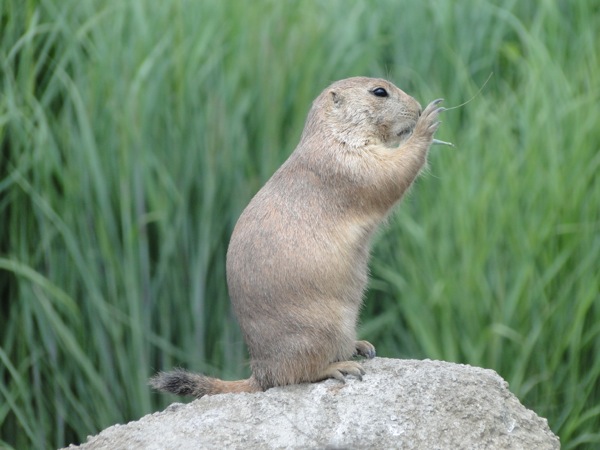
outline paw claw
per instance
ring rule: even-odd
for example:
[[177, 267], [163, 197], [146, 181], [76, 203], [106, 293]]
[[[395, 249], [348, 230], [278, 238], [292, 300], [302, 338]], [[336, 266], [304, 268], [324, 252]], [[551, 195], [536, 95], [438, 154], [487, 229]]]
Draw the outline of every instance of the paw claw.
[[375, 348], [372, 344], [367, 341], [356, 341], [355, 345], [356, 351], [355, 355], [363, 356], [369, 359], [376, 357], [376, 352]]
[[333, 378], [344, 383], [345, 383], [344, 375], [350, 375], [362, 381], [362, 376], [365, 372], [361, 365], [354, 361], [341, 361], [330, 364], [326, 370], [322, 374], [320, 378], [321, 379]]
[[334, 371], [332, 371], [330, 375], [331, 375], [331, 378], [333, 378], [339, 381], [344, 384], [346, 383], [346, 381], [342, 373], [338, 370]]

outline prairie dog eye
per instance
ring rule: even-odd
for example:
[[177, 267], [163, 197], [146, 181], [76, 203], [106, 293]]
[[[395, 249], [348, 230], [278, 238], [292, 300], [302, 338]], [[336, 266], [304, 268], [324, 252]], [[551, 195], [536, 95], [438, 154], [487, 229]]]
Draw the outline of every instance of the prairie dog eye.
[[386, 89], [379, 87], [374, 89], [373, 88], [372, 92], [375, 96], [380, 97], [388, 97], [389, 95]]

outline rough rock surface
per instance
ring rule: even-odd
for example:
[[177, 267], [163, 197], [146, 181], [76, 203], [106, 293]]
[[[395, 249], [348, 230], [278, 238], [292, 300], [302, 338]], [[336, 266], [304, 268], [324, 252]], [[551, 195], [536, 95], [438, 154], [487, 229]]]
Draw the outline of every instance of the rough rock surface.
[[319, 383], [289, 386], [255, 394], [224, 394], [200, 399], [188, 404], [173, 404], [164, 411], [143, 417], [138, 421], [110, 427], [77, 448], [83, 449], [269, 449], [278, 448], [343, 449], [381, 449], [385, 448], [416, 449], [560, 449], [559, 439], [550, 431], [546, 420], [527, 410], [509, 390], [506, 382], [492, 370], [429, 360], [421, 361], [377, 358], [363, 363], [367, 373], [362, 381], [349, 378], [345, 384], [332, 380]]

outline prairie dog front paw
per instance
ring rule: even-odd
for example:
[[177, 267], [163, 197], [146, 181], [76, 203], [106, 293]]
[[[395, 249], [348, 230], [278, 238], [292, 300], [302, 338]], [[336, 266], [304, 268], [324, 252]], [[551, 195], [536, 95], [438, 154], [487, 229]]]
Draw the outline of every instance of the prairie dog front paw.
[[424, 111], [420, 115], [414, 130], [412, 138], [425, 140], [429, 144], [432, 142], [434, 133], [438, 128], [441, 122], [439, 120], [439, 114], [446, 109], [438, 106], [444, 99], [436, 99], [428, 104]]

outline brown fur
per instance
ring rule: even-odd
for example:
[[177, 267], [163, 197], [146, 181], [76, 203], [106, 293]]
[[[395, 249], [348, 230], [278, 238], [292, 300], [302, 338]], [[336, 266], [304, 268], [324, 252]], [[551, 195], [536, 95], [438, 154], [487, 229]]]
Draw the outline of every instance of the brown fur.
[[[227, 278], [231, 300], [250, 353], [253, 377], [239, 382], [226, 382], [181, 371], [168, 384], [169, 374], [159, 374], [150, 383], [158, 389], [200, 396], [214, 393], [264, 390], [274, 386], [317, 381], [327, 378], [342, 379], [347, 373], [359, 377], [365, 372], [359, 363], [350, 360], [355, 353], [372, 358], [375, 354], [374, 346], [365, 341], [356, 341], [356, 324], [368, 276], [367, 269], [371, 235], [410, 186], [425, 163], [428, 150], [438, 125], [439, 100], [431, 103], [421, 114], [420, 105], [411, 97], [385, 80], [358, 77], [338, 81], [323, 91], [313, 103], [299, 145], [289, 158], [255, 196], [239, 218], [231, 239], [227, 256]], [[373, 91], [383, 87], [389, 96], [376, 96]], [[192, 386], [181, 391], [177, 386]]]

